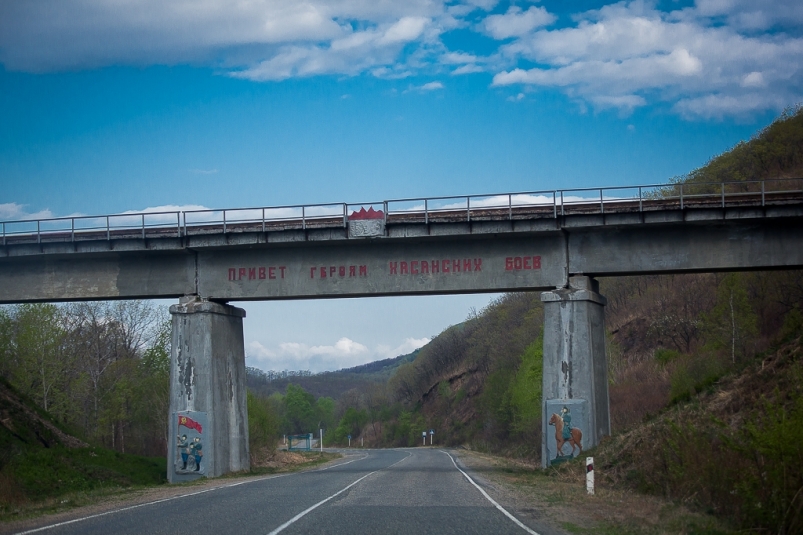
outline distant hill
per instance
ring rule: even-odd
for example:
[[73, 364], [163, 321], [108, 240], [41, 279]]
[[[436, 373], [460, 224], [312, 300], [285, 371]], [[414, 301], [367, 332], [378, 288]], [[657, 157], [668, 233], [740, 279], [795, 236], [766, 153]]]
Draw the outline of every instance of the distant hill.
[[255, 368], [247, 368], [247, 386], [253, 391], [264, 396], [269, 396], [276, 392], [284, 393], [288, 384], [294, 384], [300, 386], [316, 397], [330, 397], [337, 400], [344, 393], [350, 390], [362, 388], [372, 384], [387, 382], [399, 366], [415, 359], [420, 349], [409, 354], [377, 361], [350, 368], [310, 375], [302, 375], [270, 380], [266, 374]]

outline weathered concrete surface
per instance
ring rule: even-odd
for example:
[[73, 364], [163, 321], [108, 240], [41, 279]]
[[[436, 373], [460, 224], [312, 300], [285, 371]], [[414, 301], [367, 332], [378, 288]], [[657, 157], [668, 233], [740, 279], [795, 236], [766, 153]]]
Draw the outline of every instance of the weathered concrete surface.
[[195, 293], [195, 256], [188, 251], [164, 253], [153, 252], [147, 255], [111, 252], [104, 254], [76, 254], [60, 256], [45, 256], [3, 259], [0, 263], [0, 303], [43, 301], [60, 301], [119, 298], [176, 297]]
[[597, 276], [626, 275], [644, 273], [678, 273], [700, 271], [708, 272], [770, 268], [798, 268], [803, 266], [803, 219], [777, 220], [776, 219], [676, 224], [658, 227], [644, 226], [610, 228], [605, 231], [586, 229], [574, 230], [568, 234], [569, 273]]
[[541, 298], [544, 303], [544, 337], [543, 400], [542, 410], [543, 422], [542, 465], [546, 467], [550, 459], [546, 440], [554, 430], [548, 427], [552, 406], [556, 404], [566, 404], [571, 400], [583, 400], [588, 403], [587, 422], [576, 422], [587, 427], [582, 429], [584, 450], [597, 445], [602, 437], [610, 434], [610, 423], [604, 324], [604, 307], [607, 301], [598, 292], [598, 282], [582, 275], [569, 278], [569, 287], [542, 293]]
[[[197, 411], [206, 413], [208, 421], [208, 435], [205, 431], [204, 458], [206, 476], [213, 477], [234, 471], [247, 470], [250, 466], [246, 399], [244, 349], [242, 320], [246, 313], [242, 309], [189, 297], [181, 300], [180, 304], [171, 307], [173, 329], [172, 334], [170, 420], [169, 435], [174, 448], [177, 431], [176, 412], [181, 411]], [[168, 480], [172, 482], [191, 479], [195, 476], [176, 474], [175, 451], [168, 453]]]

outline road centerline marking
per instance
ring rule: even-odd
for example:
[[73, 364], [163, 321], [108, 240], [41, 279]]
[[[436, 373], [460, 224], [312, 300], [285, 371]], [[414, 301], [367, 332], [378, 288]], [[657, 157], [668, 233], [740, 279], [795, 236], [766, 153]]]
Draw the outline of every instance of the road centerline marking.
[[412, 454], [408, 452], [408, 456], [386, 467], [374, 471], [361, 477], [337, 492], [311, 506], [284, 523], [269, 533], [268, 535], [276, 535], [317, 508], [336, 497], [370, 476], [377, 473], [390, 468], [409, 458]]
[[487, 492], [478, 485], [468, 474], [458, 467], [453, 457], [447, 452], [443, 450], [439, 450], [448, 456], [457, 470], [475, 487], [481, 492], [483, 496], [501, 512], [522, 529], [532, 535], [539, 535], [539, 534], [524, 524], [504, 508], [497, 502], [487, 494]]

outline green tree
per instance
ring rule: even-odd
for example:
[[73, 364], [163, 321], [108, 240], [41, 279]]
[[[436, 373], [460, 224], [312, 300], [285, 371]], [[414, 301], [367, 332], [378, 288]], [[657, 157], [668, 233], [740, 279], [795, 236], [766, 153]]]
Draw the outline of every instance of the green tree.
[[311, 432], [317, 422], [314, 406], [315, 400], [313, 395], [307, 392], [300, 386], [291, 383], [287, 386], [284, 398], [284, 411], [285, 427], [288, 432], [295, 434]]
[[12, 361], [13, 347], [13, 331], [14, 323], [12, 318], [6, 308], [0, 308], [0, 376], [8, 378], [10, 373], [10, 366]]
[[12, 374], [15, 386], [23, 393], [35, 400], [44, 410], [49, 411], [59, 418], [63, 418], [66, 411], [64, 391], [69, 365], [68, 359], [62, 350], [65, 332], [63, 327], [62, 314], [56, 306], [51, 304], [23, 304], [16, 308], [15, 318], [14, 349], [16, 353], [16, 361]]
[[275, 448], [279, 430], [279, 418], [270, 399], [255, 394], [249, 390], [247, 393], [247, 403], [249, 434], [249, 446], [252, 456], [261, 449], [266, 448], [272, 449]]
[[337, 422], [335, 417], [336, 405], [335, 401], [330, 397], [322, 397], [317, 398], [315, 405], [315, 410], [316, 416], [319, 422], [319, 428], [330, 430], [334, 428]]
[[716, 305], [705, 317], [705, 326], [708, 337], [706, 345], [712, 349], [720, 351], [727, 351], [730, 355], [731, 361], [735, 364], [737, 356], [741, 357], [745, 355], [758, 332], [757, 325], [757, 316], [752, 308], [742, 276], [738, 273], [731, 273], [723, 277], [717, 288], [717, 298]]

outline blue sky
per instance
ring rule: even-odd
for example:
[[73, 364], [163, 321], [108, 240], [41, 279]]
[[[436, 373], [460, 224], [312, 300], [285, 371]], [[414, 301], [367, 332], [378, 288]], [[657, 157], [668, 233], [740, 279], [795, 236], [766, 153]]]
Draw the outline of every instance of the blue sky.
[[[696, 2], [527, 2], [408, 0], [252, 0], [237, 2], [214, 0], [31, 0], [0, 3], [0, 219], [111, 213], [167, 207], [232, 207], [370, 200], [661, 182], [694, 169], [771, 122], [784, 108], [803, 101], [803, 5], [798, 1], [701, 0]], [[471, 307], [483, 308], [490, 296], [465, 296], [282, 303], [247, 303], [246, 334], [250, 366], [320, 370], [353, 365], [414, 348], [446, 326], [464, 319]]]

